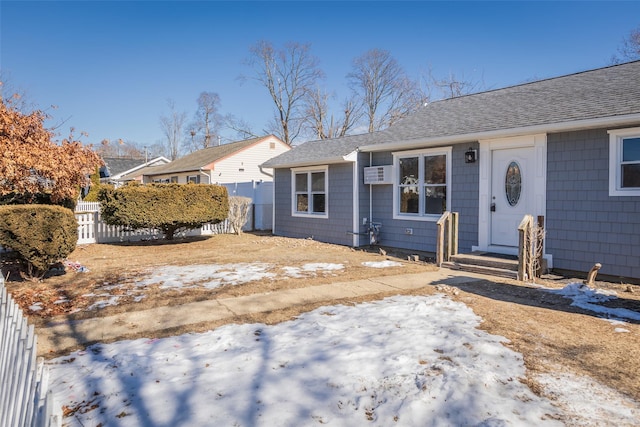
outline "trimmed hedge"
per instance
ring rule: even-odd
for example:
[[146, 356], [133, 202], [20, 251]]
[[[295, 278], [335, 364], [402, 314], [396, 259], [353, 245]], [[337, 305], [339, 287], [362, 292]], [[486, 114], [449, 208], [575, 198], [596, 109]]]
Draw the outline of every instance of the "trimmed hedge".
[[27, 274], [31, 277], [42, 277], [49, 270], [50, 266], [67, 257], [76, 248], [78, 225], [73, 212], [69, 209], [58, 206], [29, 204], [31, 205], [10, 205], [0, 206], [0, 245], [11, 249], [17, 252], [25, 265]]
[[229, 211], [228, 194], [225, 187], [216, 185], [196, 184], [151, 184], [147, 185], [131, 184], [117, 189], [107, 188], [101, 188], [98, 198], [101, 204], [101, 218], [109, 225], [123, 226], [129, 230], [148, 229], [160, 229], [168, 240], [172, 240], [175, 233], [183, 229], [196, 229], [207, 223], [218, 223], [226, 219]]

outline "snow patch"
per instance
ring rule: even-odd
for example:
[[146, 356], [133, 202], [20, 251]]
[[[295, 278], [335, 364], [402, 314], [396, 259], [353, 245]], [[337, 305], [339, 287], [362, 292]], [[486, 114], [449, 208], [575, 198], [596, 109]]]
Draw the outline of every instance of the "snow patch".
[[28, 309], [34, 312], [39, 311], [43, 309], [42, 304], [42, 302], [37, 302], [27, 308], [30, 308]]
[[362, 262], [362, 265], [373, 268], [381, 268], [398, 267], [404, 265], [398, 262], [387, 260], [384, 261], [374, 262]]
[[536, 380], [545, 388], [545, 392], [556, 400], [561, 408], [565, 411], [567, 424], [572, 425], [600, 427], [601, 426], [629, 427], [636, 426], [640, 417], [640, 409], [637, 403], [618, 392], [588, 377], [580, 377], [559, 367], [551, 374], [536, 375]]
[[289, 266], [281, 268], [283, 269], [285, 275], [292, 278], [299, 278], [308, 277], [309, 274], [314, 275], [319, 272], [322, 273], [329, 273], [333, 271], [344, 270], [344, 264], [324, 263], [308, 263], [300, 267], [291, 267]]
[[224, 264], [220, 265], [216, 264], [160, 267], [154, 270], [148, 278], [136, 282], [137, 286], [144, 287], [159, 283], [161, 289], [201, 288], [214, 289], [227, 284], [237, 285], [267, 278], [272, 278], [276, 275], [267, 271], [274, 266], [266, 263], [237, 263], [235, 264]]
[[607, 318], [616, 319], [624, 319], [640, 321], [640, 313], [624, 308], [613, 308], [601, 305], [602, 303], [617, 299], [616, 292], [599, 289], [594, 289], [582, 283], [571, 283], [561, 289], [541, 288], [548, 292], [566, 297], [573, 300], [571, 305], [600, 314]]
[[401, 296], [355, 306], [330, 306], [301, 315], [298, 319], [271, 326], [261, 324], [227, 325], [213, 331], [161, 339], [143, 339], [90, 346], [85, 353], [78, 352], [49, 361], [52, 387], [61, 403], [71, 408], [84, 408], [65, 420], [69, 426], [98, 425], [136, 426], [141, 425], [228, 425], [253, 426], [326, 424], [334, 426], [371, 425], [424, 425], [426, 419], [433, 426], [466, 425], [498, 426], [523, 425], [560, 426], [558, 410], [548, 401], [535, 395], [518, 380], [526, 375], [522, 356], [504, 346], [505, 339], [477, 329], [480, 319], [469, 308], [442, 295], [428, 296]]

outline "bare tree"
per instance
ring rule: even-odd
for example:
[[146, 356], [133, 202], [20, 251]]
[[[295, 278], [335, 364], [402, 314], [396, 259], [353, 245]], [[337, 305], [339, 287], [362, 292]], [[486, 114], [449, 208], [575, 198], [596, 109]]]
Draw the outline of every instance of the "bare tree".
[[176, 111], [174, 100], [168, 99], [167, 104], [169, 108], [169, 113], [160, 117], [160, 126], [164, 134], [166, 139], [165, 141], [169, 158], [173, 160], [177, 159], [179, 155], [179, 150], [181, 137], [183, 134], [183, 129], [186, 119], [186, 113]]
[[417, 84], [409, 78], [399, 64], [387, 50], [373, 49], [354, 59], [352, 65], [353, 71], [347, 75], [350, 87], [362, 100], [369, 133], [389, 126], [399, 119], [416, 110], [420, 104], [420, 96]]
[[330, 95], [319, 88], [317, 88], [313, 91], [308, 92], [306, 99], [305, 122], [306, 126], [316, 139], [326, 139], [344, 136], [355, 126], [362, 115], [361, 104], [353, 97], [344, 100], [341, 106], [341, 116], [337, 119], [329, 110], [329, 103]]
[[261, 136], [253, 131], [251, 127], [247, 122], [242, 119], [228, 113], [222, 120], [222, 126], [235, 132], [239, 139], [246, 139], [255, 138]]
[[277, 136], [290, 146], [301, 133], [305, 119], [305, 98], [310, 90], [316, 86], [316, 82], [324, 76], [319, 67], [319, 60], [310, 53], [310, 44], [288, 43], [280, 50], [276, 50], [270, 42], [262, 41], [250, 48], [250, 55], [246, 63], [256, 71], [252, 78], [264, 86], [268, 91], [275, 105], [274, 123], [269, 127]]
[[242, 234], [242, 227], [248, 222], [251, 206], [253, 201], [250, 197], [232, 196], [228, 198], [229, 208], [229, 213], [228, 218], [231, 226], [235, 234], [239, 235]]
[[439, 78], [435, 76], [431, 68], [421, 78], [421, 87], [423, 100], [426, 101], [433, 98], [440, 99], [445, 99], [452, 98], [478, 92], [484, 88], [484, 84], [483, 80], [466, 80], [464, 74], [457, 76], [451, 71], [448, 76]]
[[95, 149], [96, 152], [102, 157], [117, 157], [124, 158], [141, 159], [145, 158], [145, 153], [146, 147], [140, 147], [137, 143], [130, 141], [125, 141], [121, 139], [113, 140], [103, 139]]
[[197, 99], [197, 103], [198, 107], [195, 114], [194, 120], [189, 127], [189, 132], [190, 138], [185, 139], [189, 147], [189, 151], [195, 151], [199, 149], [206, 148], [217, 144], [219, 132], [219, 128], [221, 124], [222, 118], [219, 112], [220, 102], [220, 98], [218, 94], [214, 92], [202, 92]]
[[622, 44], [618, 49], [618, 55], [614, 55], [611, 60], [613, 64], [617, 64], [621, 63], [640, 59], [640, 25], [635, 29], [631, 30], [627, 37], [623, 40]]

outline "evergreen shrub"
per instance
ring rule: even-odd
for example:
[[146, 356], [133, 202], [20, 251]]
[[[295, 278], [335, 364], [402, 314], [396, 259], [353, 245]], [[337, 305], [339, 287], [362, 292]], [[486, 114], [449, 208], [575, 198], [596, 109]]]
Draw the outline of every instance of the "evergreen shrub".
[[167, 240], [172, 240], [176, 232], [183, 230], [196, 229], [207, 223], [218, 223], [226, 219], [229, 211], [228, 196], [226, 188], [218, 185], [196, 184], [152, 184], [142, 185], [134, 183], [116, 189], [110, 188], [101, 188], [98, 198], [101, 204], [101, 214], [103, 221], [110, 225], [123, 226], [128, 230], [151, 229], [160, 229]]
[[30, 204], [28, 205], [8, 205], [0, 206], [0, 245], [13, 250], [18, 253], [28, 276], [32, 278], [42, 278], [53, 264], [65, 258], [75, 249], [78, 237], [77, 233], [78, 225], [72, 210], [59, 206]]

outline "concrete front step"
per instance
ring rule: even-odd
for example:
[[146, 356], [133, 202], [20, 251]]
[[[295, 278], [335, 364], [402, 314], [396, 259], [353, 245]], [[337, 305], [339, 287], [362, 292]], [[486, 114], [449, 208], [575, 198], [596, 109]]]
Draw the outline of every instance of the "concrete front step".
[[516, 266], [516, 271], [509, 269], [500, 268], [482, 265], [471, 264], [467, 264], [455, 261], [449, 262], [443, 262], [441, 267], [447, 268], [452, 270], [463, 271], [494, 276], [498, 277], [502, 277], [512, 279], [517, 279], [517, 263]]

